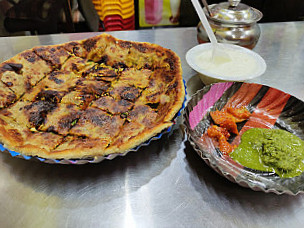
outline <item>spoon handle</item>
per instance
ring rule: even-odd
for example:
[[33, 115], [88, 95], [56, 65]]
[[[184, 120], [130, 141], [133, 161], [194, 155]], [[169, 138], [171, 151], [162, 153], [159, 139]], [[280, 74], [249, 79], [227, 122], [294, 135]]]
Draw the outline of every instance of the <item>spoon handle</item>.
[[217, 41], [215, 36], [209, 23], [206, 16], [201, 7], [200, 2], [199, 4], [198, 0], [191, 0], [192, 3], [203, 25], [211, 42], [213, 45], [217, 45]]
[[211, 18], [212, 16], [212, 15], [207, 2], [206, 0], [202, 0], [202, 2], [207, 11], [208, 14]]

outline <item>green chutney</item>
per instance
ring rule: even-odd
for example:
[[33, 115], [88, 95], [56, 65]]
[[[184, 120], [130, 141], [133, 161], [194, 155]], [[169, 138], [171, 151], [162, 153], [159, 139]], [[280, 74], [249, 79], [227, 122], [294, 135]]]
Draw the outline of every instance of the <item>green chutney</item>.
[[274, 172], [282, 178], [288, 178], [300, 175], [304, 169], [304, 141], [291, 133], [284, 130], [276, 129], [272, 129], [252, 128], [243, 133], [240, 144], [229, 156], [234, 160], [246, 167], [262, 171]]

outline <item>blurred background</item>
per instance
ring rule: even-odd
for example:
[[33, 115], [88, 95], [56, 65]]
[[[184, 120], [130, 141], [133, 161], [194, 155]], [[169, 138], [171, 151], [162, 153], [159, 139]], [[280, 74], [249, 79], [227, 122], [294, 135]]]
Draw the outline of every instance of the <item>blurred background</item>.
[[[196, 26], [199, 20], [194, 10], [190, 0], [0, 0], [0, 36], [10, 36], [63, 33], [108, 31], [129, 30], [168, 27], [183, 27]], [[304, 0], [243, 0], [241, 2], [260, 10], [264, 15], [260, 23], [271, 22], [294, 21], [304, 20]], [[208, 4], [215, 4], [223, 1], [211, 0], [207, 0]]]

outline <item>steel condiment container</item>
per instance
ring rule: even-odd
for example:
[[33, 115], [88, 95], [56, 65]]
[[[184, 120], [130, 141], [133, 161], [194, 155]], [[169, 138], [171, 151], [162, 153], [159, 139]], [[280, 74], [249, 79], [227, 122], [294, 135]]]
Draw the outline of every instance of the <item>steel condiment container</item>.
[[[247, 5], [242, 3], [238, 0], [229, 0], [228, 2], [224, 2], [217, 4], [209, 5], [209, 9], [210, 15], [207, 11], [206, 7], [203, 9], [214, 32], [218, 42], [234, 44], [249, 48], [251, 49], [254, 48], [260, 36], [260, 29], [257, 23], [262, 17], [263, 15], [260, 11]], [[197, 39], [199, 43], [209, 42], [209, 39], [201, 23], [199, 23], [197, 27]]]

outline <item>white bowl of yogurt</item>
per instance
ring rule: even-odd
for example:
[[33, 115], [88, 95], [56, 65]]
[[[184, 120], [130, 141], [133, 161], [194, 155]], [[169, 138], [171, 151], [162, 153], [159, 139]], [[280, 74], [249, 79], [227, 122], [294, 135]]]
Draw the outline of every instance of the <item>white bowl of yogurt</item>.
[[186, 54], [186, 60], [192, 69], [199, 73], [199, 76], [203, 83], [206, 85], [218, 82], [227, 81], [243, 81], [255, 78], [261, 76], [265, 72], [266, 68], [266, 64], [263, 58], [259, 55], [251, 50], [237, 45], [221, 43], [218, 44], [221, 52], [225, 52], [224, 58], [217, 58], [214, 60], [212, 60], [212, 55], [213, 47], [211, 43], [205, 43], [196, 46], [190, 49]]

